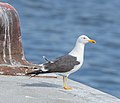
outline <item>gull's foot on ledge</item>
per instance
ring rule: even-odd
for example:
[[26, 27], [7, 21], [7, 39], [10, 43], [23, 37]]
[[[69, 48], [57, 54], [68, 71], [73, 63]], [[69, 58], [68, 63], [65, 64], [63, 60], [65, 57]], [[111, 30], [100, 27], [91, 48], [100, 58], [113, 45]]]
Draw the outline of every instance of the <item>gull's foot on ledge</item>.
[[66, 90], [72, 90], [72, 88], [67, 86], [62, 87]]

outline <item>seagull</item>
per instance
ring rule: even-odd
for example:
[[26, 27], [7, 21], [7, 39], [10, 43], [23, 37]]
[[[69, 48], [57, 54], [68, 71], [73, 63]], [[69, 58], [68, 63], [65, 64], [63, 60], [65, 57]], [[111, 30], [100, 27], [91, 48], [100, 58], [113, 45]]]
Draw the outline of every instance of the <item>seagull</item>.
[[89, 38], [85, 35], [80, 35], [82, 36], [79, 36], [76, 42], [75, 46], [72, 50], [72, 51], [67, 54], [68, 55], [61, 56], [51, 61], [46, 58], [45, 55], [43, 58], [48, 62], [39, 65], [39, 68], [38, 68], [31, 72], [26, 73], [26, 75], [31, 75], [31, 77], [35, 76], [39, 74], [50, 73], [56, 73], [62, 76], [63, 76], [63, 88], [66, 90], [71, 90], [72, 88], [68, 86], [67, 80], [69, 75], [72, 73], [73, 73], [80, 69], [83, 63], [84, 59], [84, 50], [85, 44], [90, 43], [88, 42], [92, 43], [96, 43], [96, 41]]

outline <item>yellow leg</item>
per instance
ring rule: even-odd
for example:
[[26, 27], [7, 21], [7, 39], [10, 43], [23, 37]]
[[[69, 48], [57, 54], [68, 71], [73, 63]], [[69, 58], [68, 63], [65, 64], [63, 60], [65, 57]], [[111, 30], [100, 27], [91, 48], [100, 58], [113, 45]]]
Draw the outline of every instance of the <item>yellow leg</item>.
[[63, 76], [63, 88], [66, 90], [71, 90], [72, 88], [70, 86], [69, 88], [67, 83], [68, 77], [67, 76]]

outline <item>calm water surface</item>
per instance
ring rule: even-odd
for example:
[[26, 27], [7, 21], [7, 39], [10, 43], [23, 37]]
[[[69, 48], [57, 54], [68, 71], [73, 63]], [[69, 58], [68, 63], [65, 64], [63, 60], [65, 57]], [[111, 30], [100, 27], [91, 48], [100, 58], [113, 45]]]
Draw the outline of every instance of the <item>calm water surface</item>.
[[26, 59], [35, 63], [41, 63], [45, 61], [42, 58], [43, 55], [47, 56], [50, 60], [57, 57], [68, 53], [74, 46], [76, 40], [79, 35], [84, 34], [88, 35], [88, 36], [97, 41], [97, 45], [89, 44], [86, 47], [84, 64], [80, 70], [70, 76], [74, 80], [80, 82], [98, 89], [111, 94], [119, 98], [120, 98], [120, 0], [34, 0], [3, 0], [9, 3], [15, 7], [19, 13], [21, 22], [21, 27], [23, 42], [23, 46], [25, 51]]

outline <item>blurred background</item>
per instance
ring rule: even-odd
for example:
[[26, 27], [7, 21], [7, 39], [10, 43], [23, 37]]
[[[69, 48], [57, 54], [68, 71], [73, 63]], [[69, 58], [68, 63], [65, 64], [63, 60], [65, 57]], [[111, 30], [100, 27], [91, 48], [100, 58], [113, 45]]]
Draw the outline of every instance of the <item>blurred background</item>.
[[84, 34], [97, 41], [97, 45], [90, 44], [86, 45], [85, 55], [85, 59], [84, 64], [80, 70], [70, 76], [70, 78], [78, 82], [80, 82], [103, 91], [111, 94], [119, 98], [120, 98], [120, 0], [2, 0], [14, 6], [18, 12], [20, 17], [21, 25], [21, 30], [23, 43], [26, 59], [34, 63], [43, 63], [44, 61], [42, 57], [44, 54], [48, 59], [53, 59], [57, 57], [68, 53], [74, 47], [76, 39], [79, 35]]

